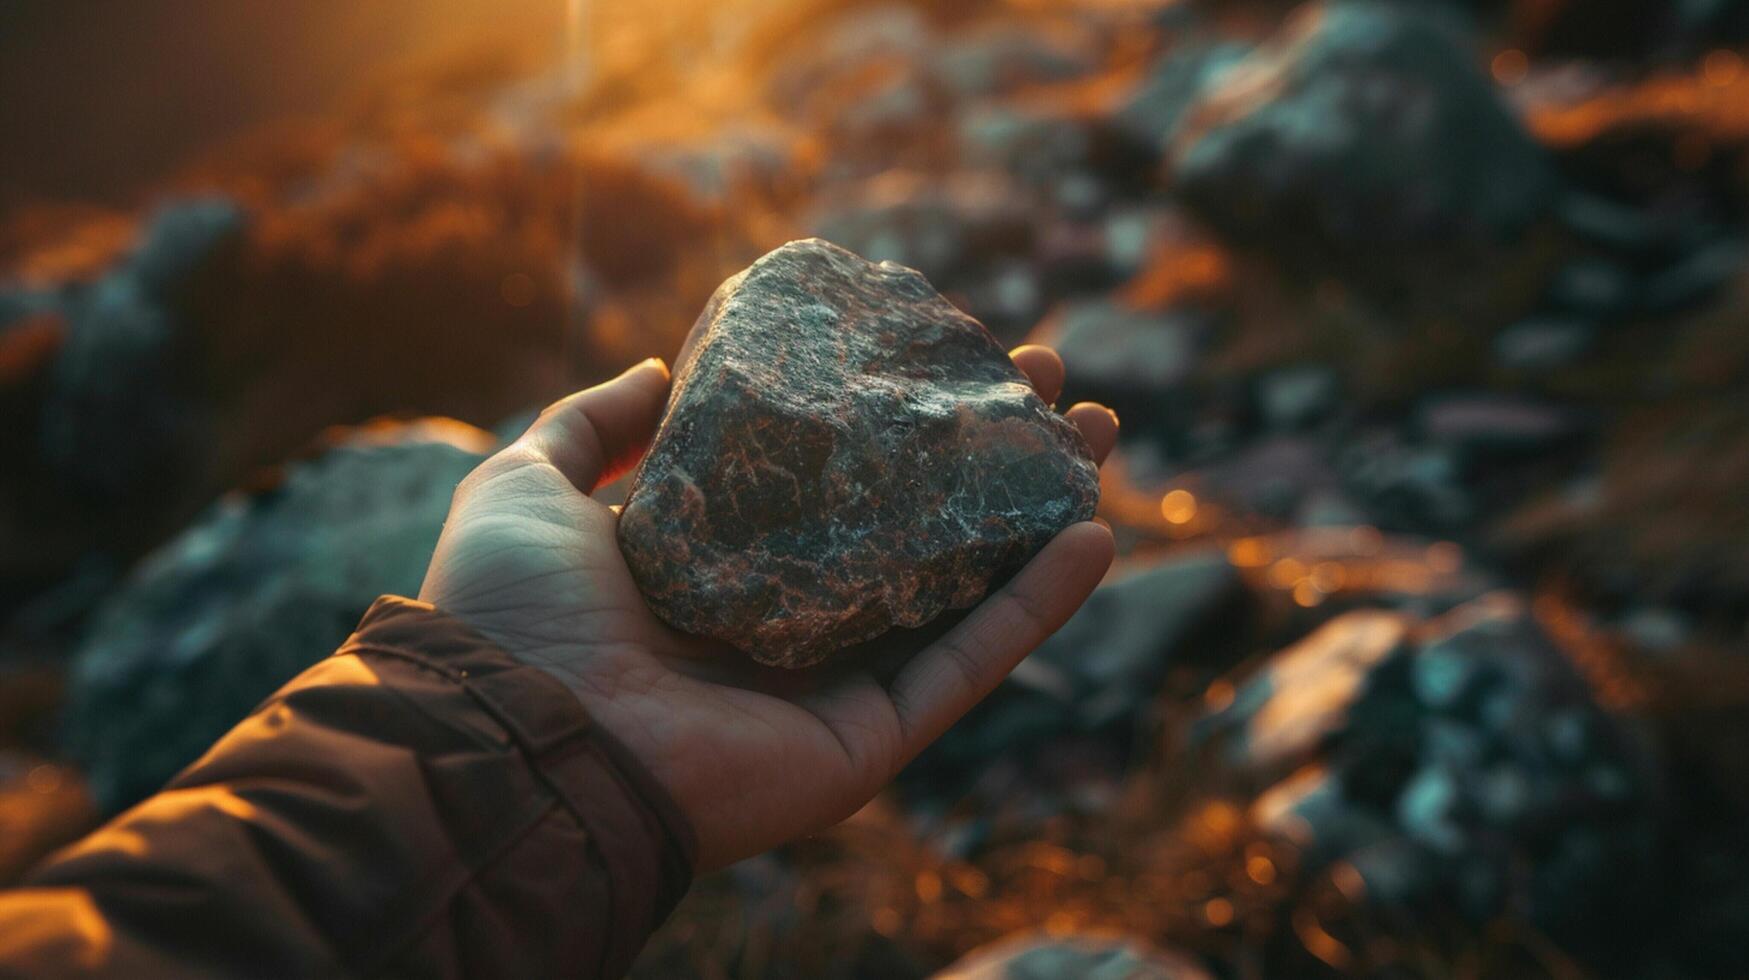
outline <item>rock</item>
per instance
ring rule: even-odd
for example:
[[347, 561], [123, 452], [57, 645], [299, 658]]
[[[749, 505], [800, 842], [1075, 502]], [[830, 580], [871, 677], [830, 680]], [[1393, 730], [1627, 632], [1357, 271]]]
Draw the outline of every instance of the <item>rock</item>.
[[1120, 139], [1096, 117], [1067, 111], [1012, 104], [995, 104], [964, 113], [957, 128], [958, 157], [968, 167], [1005, 172], [1067, 213], [1087, 216], [1095, 214], [1116, 196], [1135, 197], [1148, 185], [1150, 160]]
[[1584, 316], [1603, 322], [1621, 319], [1633, 313], [1637, 300], [1638, 284], [1631, 272], [1614, 262], [1593, 257], [1573, 260], [1559, 270], [1552, 280], [1547, 302], [1559, 312]]
[[814, 233], [875, 261], [890, 261], [916, 268], [941, 290], [951, 290], [975, 278], [999, 261], [1031, 256], [1036, 243], [1038, 215], [1019, 188], [999, 174], [971, 173], [938, 180], [920, 174], [890, 173], [858, 185], [851, 192], [827, 203], [806, 222]]
[[1151, 149], [1156, 154], [1164, 153], [1174, 140], [1189, 108], [1211, 87], [1215, 85], [1251, 52], [1248, 45], [1230, 41], [1192, 40], [1172, 47], [1157, 59], [1144, 78], [1116, 107], [1112, 117], [1115, 127], [1137, 145]]
[[1132, 433], [1141, 434], [1157, 427], [1184, 428], [1191, 410], [1183, 387], [1196, 369], [1203, 349], [1214, 332], [1213, 316], [1189, 306], [1163, 311], [1139, 310], [1105, 298], [1068, 302], [1042, 324], [1032, 339], [1059, 349], [1067, 369], [1066, 404], [1084, 400], [1097, 401], [1114, 409]]
[[1300, 643], [1278, 653], [1259, 674], [1239, 687], [1232, 706], [1200, 722], [1194, 737], [1224, 746], [1221, 758], [1227, 778], [1256, 787], [1273, 785], [1313, 759], [1332, 737], [1354, 723], [1348, 713], [1357, 707], [1374, 671], [1391, 659], [1408, 637], [1413, 621], [1410, 616], [1386, 611], [1357, 611], [1338, 618]]
[[1579, 947], [1608, 940], [1608, 923], [1634, 921], [1641, 901], [1656, 892], [1651, 876], [1657, 807], [1634, 737], [1594, 702], [1585, 679], [1540, 630], [1520, 600], [1496, 592], [1430, 621], [1372, 609], [1348, 613], [1277, 656], [1259, 673], [1239, 685], [1231, 703], [1197, 722], [1194, 736], [1217, 765], [1207, 779], [1253, 799], [1248, 814], [1260, 831], [1297, 851], [1308, 874], [1348, 865], [1366, 887], [1342, 890], [1353, 914], [1387, 915], [1393, 921], [1414, 921], [1419, 910], [1454, 909], [1473, 923], [1518, 916]]
[[1444, 395], [1426, 400], [1417, 410], [1414, 422], [1423, 440], [1455, 452], [1462, 466], [1474, 466], [1486, 461], [1543, 457], [1569, 447], [1587, 432], [1582, 420], [1573, 411], [1521, 397], [1489, 393]]
[[695, 199], [720, 207], [743, 204], [747, 201], [774, 201], [784, 199], [795, 191], [799, 139], [796, 134], [777, 126], [747, 124], [718, 130], [705, 139], [653, 146], [640, 150], [639, 157], [655, 174], [678, 179]]
[[1341, 394], [1341, 384], [1336, 372], [1326, 364], [1306, 364], [1279, 369], [1260, 378], [1255, 389], [1259, 412], [1264, 423], [1273, 428], [1291, 431], [1305, 429], [1324, 419], [1337, 408]]
[[[1049, 296], [1042, 276], [1053, 257], [1044, 235], [1050, 228], [1048, 210], [1008, 174], [989, 171], [959, 172], [941, 179], [915, 172], [895, 171], [853, 185], [827, 197], [804, 222], [812, 233], [875, 261], [890, 261], [916, 268], [956, 304], [983, 322], [1004, 341], [1014, 340], [1035, 324]], [[1075, 269], [1054, 273], [1051, 291], [1057, 291], [1093, 266], [1108, 267], [1107, 244], [1097, 229], [1071, 263]]]
[[954, 95], [929, 69], [929, 60], [938, 43], [932, 28], [917, 10], [894, 4], [852, 11], [811, 35], [808, 44], [785, 56], [771, 76], [767, 95], [782, 117], [824, 137], [827, 170], [836, 176], [876, 174], [899, 165], [922, 166], [941, 162]]
[[1422, 444], [1404, 432], [1388, 429], [1372, 429], [1360, 431], [1337, 449], [1336, 461], [1345, 489], [1362, 502], [1384, 527], [1450, 530], [1466, 524], [1478, 515], [1482, 506], [1466, 482], [1464, 462], [1455, 446]]
[[1271, 43], [1231, 68], [1188, 109], [1170, 153], [1170, 178], [1176, 195], [1222, 236], [1305, 276], [1334, 275], [1382, 286], [1413, 286], [1432, 273], [1450, 277], [1452, 264], [1498, 262], [1497, 248], [1519, 242], [1551, 210], [1557, 177], [1545, 153], [1525, 132], [1478, 69], [1464, 34], [1454, 23], [1421, 6], [1338, 0], [1306, 6]]
[[934, 976], [933, 980], [1125, 980], [1210, 980], [1211, 975], [1189, 957], [1160, 950], [1139, 939], [1105, 935], [1067, 935], [1023, 934], [998, 941], [970, 953]]
[[774, 71], [767, 95], [777, 109], [789, 115], [801, 110], [817, 90], [831, 86], [837, 77], [869, 73], [870, 69], [893, 63], [920, 63], [928, 57], [936, 39], [927, 20], [917, 8], [896, 3], [850, 10], [823, 29], [806, 33], [807, 43]]
[[10, 328], [34, 316], [53, 312], [56, 306], [53, 295], [42, 291], [16, 287], [8, 284], [0, 284], [0, 337], [4, 337]]
[[74, 655], [63, 747], [89, 774], [92, 790], [105, 812], [115, 812], [157, 789], [280, 685], [343, 642], [369, 604], [384, 593], [416, 594], [458, 481], [479, 463], [494, 441], [487, 434], [459, 423], [438, 419], [415, 423], [374, 425], [357, 431], [316, 458], [289, 466], [278, 486], [252, 495], [234, 494], [215, 505], [190, 528], [147, 558], [95, 614], [91, 629]]
[[1209, 461], [1199, 468], [1199, 482], [1208, 495], [1243, 510], [1283, 520], [1293, 519], [1312, 497], [1333, 500], [1341, 496], [1342, 476], [1333, 465], [1329, 449], [1308, 435], [1267, 435], [1254, 440], [1247, 440], [1230, 452]]
[[1460, 391], [1427, 396], [1417, 405], [1404, 426], [1361, 428], [1337, 446], [1336, 457], [1347, 490], [1365, 503], [1378, 522], [1387, 527], [1454, 532], [1487, 515], [1492, 515], [1571, 470], [1591, 441], [1592, 420], [1582, 412], [1529, 397], [1490, 391]]
[[949, 306], [916, 271], [888, 263], [877, 265], [821, 240], [785, 244], [724, 284], [702, 315], [696, 348], [677, 374], [668, 412], [636, 474], [618, 527], [632, 574], [659, 615], [679, 629], [727, 641], [766, 663], [799, 668], [893, 627], [921, 627], [945, 610], [971, 607], [1064, 527], [1091, 516], [1098, 496], [1098, 472], [1077, 429], [1045, 407], [982, 325]]
[[1104, 217], [1102, 233], [1104, 262], [1118, 279], [1129, 280], [1142, 272], [1150, 256], [1150, 250], [1161, 238], [1175, 216], [1172, 212], [1144, 205], [1112, 208]]
[[1615, 252], [1634, 253], [1656, 248], [1661, 239], [1657, 222], [1637, 208], [1625, 205], [1607, 197], [1576, 190], [1563, 196], [1558, 208], [1561, 223], [1583, 241]]
[[1629, 609], [1616, 624], [1618, 630], [1638, 647], [1656, 654], [1667, 654], [1680, 649], [1689, 642], [1694, 632], [1693, 622], [1680, 611], [1656, 605], [1646, 605]]
[[981, 274], [962, 282], [952, 295], [953, 304], [980, 321], [1006, 347], [1026, 327], [1036, 322], [1047, 299], [1046, 286], [1033, 266], [1022, 259], [1012, 259], [995, 265]]
[[951, 804], [958, 801], [963, 775], [984, 770], [1001, 758], [1032, 760], [1041, 749], [1081, 736], [1124, 742], [1135, 732], [1138, 717], [1155, 700], [1170, 669], [1195, 659], [1202, 639], [1232, 638], [1243, 618], [1248, 596], [1235, 569], [1220, 553], [1193, 553], [1119, 567], [1058, 632], [1044, 642], [990, 695], [911, 764], [900, 777], [907, 789]]
[[1496, 336], [1493, 345], [1494, 361], [1501, 366], [1516, 371], [1544, 371], [1570, 366], [1586, 354], [1595, 344], [1597, 331], [1593, 323], [1583, 318], [1565, 317], [1544, 317], [1524, 321], [1509, 327]]
[[0, 453], [12, 463], [0, 477], [0, 485], [22, 478], [25, 460], [36, 461], [41, 453], [39, 432], [41, 407], [57, 359], [66, 342], [67, 324], [65, 315], [52, 296], [41, 293], [8, 290], [0, 286], [0, 417], [8, 421], [0, 430]]
[[952, 112], [951, 96], [918, 66], [907, 63], [872, 79], [858, 79], [856, 85], [835, 93], [821, 93], [810, 107], [810, 116], [833, 152], [833, 176], [877, 173], [901, 166], [930, 166], [946, 159], [947, 132], [943, 122]]
[[932, 73], [959, 98], [979, 98], [1003, 94], [1025, 86], [1063, 81], [1087, 74], [1098, 65], [1085, 39], [1061, 33], [1052, 34], [1039, 25], [995, 24], [943, 42], [932, 58]]
[[195, 350], [188, 326], [181, 320], [179, 306], [194, 279], [219, 249], [234, 241], [244, 225], [242, 212], [227, 200], [188, 201], [163, 209], [151, 220], [133, 254], [115, 270], [67, 300], [67, 332], [52, 373], [41, 425], [42, 454], [67, 489], [103, 502], [149, 496], [179, 482], [197, 452], [202, 424], [198, 379], [189, 377]]
[[1749, 266], [1749, 256], [1742, 241], [1722, 240], [1700, 247], [1690, 255], [1654, 275], [1645, 283], [1640, 298], [1643, 312], [1655, 316], [1669, 315], [1694, 307], [1712, 298], [1723, 286]]

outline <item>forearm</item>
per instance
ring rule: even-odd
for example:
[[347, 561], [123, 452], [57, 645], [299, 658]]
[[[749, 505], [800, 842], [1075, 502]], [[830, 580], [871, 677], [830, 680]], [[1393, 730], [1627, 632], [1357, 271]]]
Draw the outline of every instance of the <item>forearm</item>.
[[692, 864], [691, 831], [661, 794], [555, 679], [515, 662], [448, 618], [420, 604], [389, 600], [375, 606], [347, 647], [286, 686], [166, 789], [38, 868], [25, 889], [0, 895], [0, 966], [28, 973], [287, 975], [372, 973], [617, 976], [684, 891]]

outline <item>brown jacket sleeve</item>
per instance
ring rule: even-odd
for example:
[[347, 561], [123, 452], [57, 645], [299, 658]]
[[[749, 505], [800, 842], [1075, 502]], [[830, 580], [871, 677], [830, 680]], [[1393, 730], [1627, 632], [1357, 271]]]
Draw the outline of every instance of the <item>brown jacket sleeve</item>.
[[0, 894], [0, 975], [211, 976], [620, 976], [689, 884], [694, 848], [690, 827], [662, 792], [556, 680], [507, 656], [429, 605], [387, 597], [375, 604], [343, 649], [285, 686], [162, 791], [35, 869], [23, 888]]

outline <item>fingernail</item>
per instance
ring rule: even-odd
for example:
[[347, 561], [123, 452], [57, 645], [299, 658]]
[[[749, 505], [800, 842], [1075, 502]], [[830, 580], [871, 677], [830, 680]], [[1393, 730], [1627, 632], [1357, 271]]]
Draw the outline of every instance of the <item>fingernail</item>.
[[1121, 422], [1116, 412], [1108, 407], [1104, 407], [1105, 412], [1110, 418], [1115, 428], [1121, 426]]
[[660, 357], [650, 357], [638, 365], [632, 370], [641, 370], [652, 367], [660, 371], [665, 377], [670, 376], [670, 370], [664, 359]]

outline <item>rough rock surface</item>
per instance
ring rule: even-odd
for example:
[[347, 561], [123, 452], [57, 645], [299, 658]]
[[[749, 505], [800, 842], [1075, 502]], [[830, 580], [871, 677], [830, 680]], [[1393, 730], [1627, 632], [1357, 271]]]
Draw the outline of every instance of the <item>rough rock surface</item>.
[[1273, 658], [1264, 669], [1237, 686], [1231, 703], [1198, 721], [1192, 737], [1210, 751], [1203, 777], [1209, 784], [1254, 794], [1248, 815], [1260, 833], [1296, 848], [1304, 871], [1346, 864], [1364, 882], [1364, 899], [1375, 913], [1446, 907], [1478, 921], [1520, 915], [1558, 938], [1571, 938], [1589, 923], [1633, 921], [1656, 879], [1651, 859], [1656, 800], [1632, 732], [1594, 700], [1585, 677], [1544, 634], [1519, 598], [1495, 592], [1429, 622], [1376, 608], [1349, 612]]
[[446, 419], [363, 428], [313, 460], [292, 465], [276, 487], [253, 495], [233, 494], [215, 505], [190, 528], [148, 558], [101, 608], [73, 663], [63, 748], [87, 770], [93, 793], [104, 812], [114, 812], [150, 793], [194, 759], [264, 697], [343, 641], [373, 600], [382, 593], [416, 594], [458, 481], [483, 459], [493, 440], [488, 433]]
[[632, 572], [656, 612], [677, 628], [727, 641], [767, 663], [800, 668], [895, 627], [920, 627], [945, 610], [971, 607], [1068, 524], [1092, 516], [1098, 495], [1098, 472], [1077, 429], [1042, 403], [984, 327], [952, 307], [915, 271], [889, 263], [875, 264], [820, 240], [784, 245], [724, 284], [705, 311], [696, 349], [677, 375], [669, 410], [630, 490], [618, 533]]

